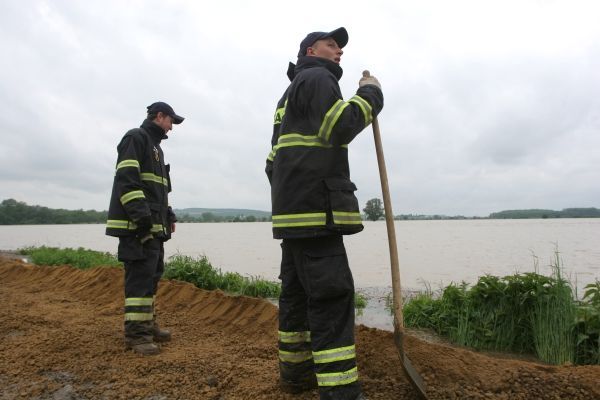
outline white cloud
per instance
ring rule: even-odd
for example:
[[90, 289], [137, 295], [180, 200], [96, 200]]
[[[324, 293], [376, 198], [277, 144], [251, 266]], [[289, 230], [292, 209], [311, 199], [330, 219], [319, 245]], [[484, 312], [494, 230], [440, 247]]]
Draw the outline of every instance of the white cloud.
[[[171, 201], [176, 207], [212, 207], [269, 208], [269, 189], [263, 170], [271, 133], [271, 120], [275, 104], [288, 83], [285, 74], [288, 61], [294, 61], [298, 43], [308, 31], [346, 26], [351, 36], [342, 61], [344, 76], [339, 84], [346, 98], [353, 94], [362, 70], [368, 67], [382, 82], [387, 103], [380, 118], [395, 212], [482, 215], [508, 208], [595, 206], [600, 194], [595, 183], [599, 178], [600, 76], [597, 71], [600, 63], [600, 6], [592, 1], [501, 1], [347, 2], [342, 6], [311, 1], [299, 7], [272, 1], [253, 3], [238, 1], [211, 3], [184, 1], [47, 1], [7, 2], [0, 17], [0, 42], [5, 54], [0, 61], [0, 122], [4, 129], [0, 156], [9, 167], [0, 172], [0, 196], [52, 207], [107, 209], [117, 144], [124, 132], [142, 122], [146, 106], [157, 99], [167, 101], [186, 119], [163, 145], [167, 160], [171, 162], [174, 191]], [[381, 195], [370, 127], [350, 145], [351, 170], [362, 202]]]

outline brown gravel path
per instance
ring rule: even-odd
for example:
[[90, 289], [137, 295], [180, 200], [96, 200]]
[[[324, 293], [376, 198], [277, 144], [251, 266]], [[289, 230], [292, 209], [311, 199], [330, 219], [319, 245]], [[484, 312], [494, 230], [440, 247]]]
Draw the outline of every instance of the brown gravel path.
[[[163, 346], [160, 356], [144, 357], [123, 350], [122, 335], [123, 278], [121, 269], [97, 268], [83, 272], [69, 267], [39, 267], [0, 257], [0, 399], [134, 399], [155, 400], [178, 399], [250, 399], [254, 400], [291, 399], [305, 400], [318, 398], [316, 391], [297, 396], [281, 394], [277, 387], [277, 353], [276, 349], [277, 313], [274, 306], [264, 300], [228, 296], [218, 291], [203, 291], [183, 282], [163, 281], [158, 296], [158, 309], [162, 325], [172, 330], [175, 340]], [[406, 346], [409, 357], [427, 381], [430, 399], [600, 399], [600, 366], [552, 366], [491, 356], [453, 347], [429, 343], [408, 335]], [[357, 346], [360, 377], [369, 399], [417, 399], [401, 371], [390, 332], [357, 326]]]

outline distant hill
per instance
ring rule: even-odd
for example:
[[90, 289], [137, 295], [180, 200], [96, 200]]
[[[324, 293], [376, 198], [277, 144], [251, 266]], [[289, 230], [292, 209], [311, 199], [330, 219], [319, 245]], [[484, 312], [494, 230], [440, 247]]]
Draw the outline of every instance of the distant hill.
[[489, 214], [490, 219], [530, 219], [561, 218], [600, 218], [600, 209], [594, 208], [567, 208], [560, 211], [541, 209], [508, 210], [507, 210]]

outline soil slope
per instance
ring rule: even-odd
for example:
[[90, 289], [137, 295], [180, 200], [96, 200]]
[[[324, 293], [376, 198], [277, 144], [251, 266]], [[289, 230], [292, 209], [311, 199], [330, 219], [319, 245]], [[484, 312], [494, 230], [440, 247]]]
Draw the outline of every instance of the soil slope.
[[[0, 399], [138, 399], [153, 400], [176, 399], [290, 399], [306, 400], [319, 398], [316, 391], [294, 396], [281, 393], [277, 386], [277, 309], [265, 300], [229, 296], [217, 291], [210, 292], [198, 289], [189, 284], [175, 281], [162, 281], [158, 296], [159, 321], [173, 332], [174, 340], [164, 345], [160, 356], [144, 357], [124, 351], [122, 338], [123, 270], [111, 268], [98, 268], [82, 271], [68, 267], [39, 267], [0, 257]], [[552, 366], [491, 356], [445, 345], [429, 343], [408, 335], [405, 346], [408, 355], [427, 383], [430, 399], [600, 399], [600, 366]], [[357, 326], [357, 347], [360, 378], [369, 399], [418, 399], [401, 370], [391, 332]]]

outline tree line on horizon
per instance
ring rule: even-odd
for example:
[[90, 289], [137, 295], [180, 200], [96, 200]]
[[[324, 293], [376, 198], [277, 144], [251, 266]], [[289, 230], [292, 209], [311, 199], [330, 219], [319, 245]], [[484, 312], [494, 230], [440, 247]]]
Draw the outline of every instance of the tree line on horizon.
[[[0, 204], [0, 225], [72, 224], [95, 223], [105, 223], [107, 218], [107, 211], [54, 209], [37, 205], [32, 205], [13, 199], [5, 199]], [[600, 209], [590, 207], [588, 208], [567, 208], [560, 211], [540, 209], [514, 210], [508, 210], [492, 213], [487, 217], [474, 217], [412, 214], [402, 214], [393, 216], [395, 220], [439, 220], [462, 219], [535, 219], [558, 218], [600, 218]], [[186, 213], [178, 214], [178, 222], [269, 222], [271, 217], [239, 214], [235, 215], [222, 215], [211, 212], [204, 212], [199, 215], [191, 215]], [[382, 200], [374, 198], [368, 201], [363, 211], [363, 219], [374, 221], [382, 219], [385, 215]]]

